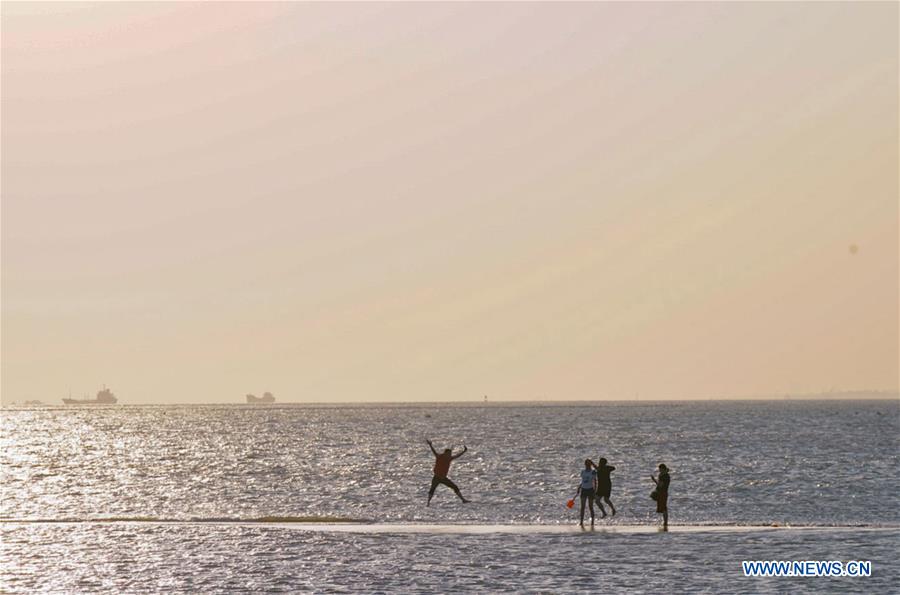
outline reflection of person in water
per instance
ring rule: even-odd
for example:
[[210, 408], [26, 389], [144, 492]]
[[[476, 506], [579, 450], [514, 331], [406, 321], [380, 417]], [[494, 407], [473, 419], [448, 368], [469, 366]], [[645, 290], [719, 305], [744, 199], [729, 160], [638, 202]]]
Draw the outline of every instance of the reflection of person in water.
[[668, 519], [668, 512], [667, 507], [668, 493], [670, 481], [670, 477], [668, 469], [666, 465], [661, 463], [658, 468], [659, 470], [659, 475], [658, 479], [651, 474], [651, 478], [657, 486], [655, 492], [656, 496], [655, 498], [657, 505], [657, 513], [663, 514], [664, 523], [663, 528], [667, 531]]
[[600, 509], [605, 513], [601, 501], [602, 498], [610, 507], [612, 516], [616, 514], [616, 509], [610, 500], [611, 488], [611, 479], [610, 474], [616, 467], [607, 465], [607, 458], [600, 457], [596, 466], [598, 486], [595, 498]]
[[577, 492], [580, 496], [580, 525], [584, 527], [585, 503], [589, 504], [591, 523], [593, 527], [595, 518], [594, 507], [594, 496], [596, 491], [597, 477], [597, 473], [592, 469], [593, 463], [589, 458], [584, 461], [585, 468], [581, 471], [580, 478], [580, 483]]
[[445, 485], [451, 488], [464, 504], [469, 501], [463, 497], [457, 485], [448, 478], [447, 476], [451, 462], [463, 455], [467, 451], [467, 447], [463, 445], [463, 449], [459, 454], [453, 455], [450, 448], [445, 449], [442, 453], [438, 453], [433, 446], [431, 439], [426, 441], [436, 458], [435, 464], [433, 470], [434, 473], [428, 495], [427, 506], [429, 505], [437, 486], [441, 484]]

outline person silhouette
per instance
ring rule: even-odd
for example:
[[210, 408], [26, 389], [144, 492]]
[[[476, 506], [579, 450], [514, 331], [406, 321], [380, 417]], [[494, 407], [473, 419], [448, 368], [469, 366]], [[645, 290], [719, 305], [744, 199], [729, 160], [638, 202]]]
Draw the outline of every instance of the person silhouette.
[[600, 457], [595, 468], [597, 472], [597, 479], [598, 483], [597, 492], [595, 498], [598, 505], [605, 515], [605, 511], [600, 500], [603, 499], [610, 506], [612, 516], [616, 514], [616, 510], [610, 499], [611, 489], [611, 480], [610, 473], [616, 469], [614, 466], [608, 466], [606, 458]]
[[594, 502], [594, 497], [597, 485], [597, 472], [593, 470], [593, 462], [589, 459], [585, 459], [584, 464], [585, 468], [580, 473], [580, 483], [576, 494], [580, 494], [580, 526], [584, 527], [585, 503], [589, 505], [591, 521], [591, 526], [593, 526], [595, 521]]
[[668, 512], [667, 505], [670, 480], [669, 470], [666, 465], [661, 463], [658, 467], [659, 471], [659, 475], [658, 479], [651, 474], [651, 478], [657, 486], [653, 493], [657, 504], [657, 513], [663, 514], [663, 530], [667, 530], [668, 524]]
[[464, 444], [462, 452], [453, 456], [451, 448], [447, 448], [441, 453], [437, 453], [430, 439], [426, 441], [436, 458], [433, 470], [433, 477], [431, 483], [426, 506], [429, 506], [437, 486], [441, 484], [445, 485], [451, 488], [464, 504], [470, 501], [463, 497], [457, 485], [447, 477], [451, 462], [467, 452], [467, 448]]

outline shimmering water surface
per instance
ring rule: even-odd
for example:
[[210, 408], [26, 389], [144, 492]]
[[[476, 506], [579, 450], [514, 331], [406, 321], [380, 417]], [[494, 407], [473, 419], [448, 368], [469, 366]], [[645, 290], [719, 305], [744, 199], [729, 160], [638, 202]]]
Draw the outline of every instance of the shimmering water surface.
[[[896, 401], [834, 402], [760, 402], [597, 403], [572, 405], [268, 406], [9, 408], [2, 411], [2, 447], [0, 451], [1, 589], [14, 592], [331, 590], [386, 591], [511, 590], [544, 591], [643, 589], [735, 591], [824, 590], [888, 591], [899, 577], [895, 552], [900, 545], [898, 494], [900, 487], [900, 410]], [[656, 524], [649, 475], [660, 461], [672, 468], [671, 532], [493, 532], [473, 533], [403, 532], [400, 525], [445, 523], [572, 525], [576, 513], [565, 508], [584, 458], [601, 456], [614, 465], [612, 498], [620, 514], [601, 523], [626, 526]], [[872, 559], [876, 575], [867, 579], [743, 579], [740, 559]], [[442, 485], [429, 509], [424, 506], [433, 460], [424, 439], [439, 447], [468, 445], [470, 451], [454, 463], [450, 474], [473, 503], [464, 506]], [[362, 519], [398, 525], [397, 532], [299, 531], [287, 524], [243, 522], [255, 519], [288, 519], [314, 516]], [[714, 532], [678, 531], [678, 525], [811, 525], [819, 528]], [[97, 523], [115, 517], [133, 521]]]

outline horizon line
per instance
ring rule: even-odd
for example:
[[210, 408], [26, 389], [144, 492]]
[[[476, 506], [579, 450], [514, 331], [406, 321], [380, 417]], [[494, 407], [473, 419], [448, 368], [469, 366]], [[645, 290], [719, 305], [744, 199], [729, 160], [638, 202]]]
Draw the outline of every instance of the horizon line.
[[[292, 400], [253, 404], [235, 401], [198, 402], [194, 401], [172, 402], [120, 402], [112, 405], [104, 404], [96, 404], [105, 407], [130, 406], [246, 406], [255, 408], [276, 407], [280, 405], [329, 406], [354, 405], [481, 405], [502, 404], [543, 404], [614, 403], [644, 403], [738, 401], [783, 401], [792, 400], [815, 401], [887, 401], [900, 399], [900, 390], [889, 390], [839, 391], [820, 393], [801, 393], [795, 394], [704, 397], [645, 398], [533, 399], [499, 398], [485, 400], [479, 399], [426, 401], [416, 400], [366, 401], [308, 401]], [[39, 406], [56, 406], [76, 409], [86, 405], [67, 405], [41, 401]], [[0, 406], [28, 406], [25, 402], [14, 401], [10, 403], [0, 402]]]

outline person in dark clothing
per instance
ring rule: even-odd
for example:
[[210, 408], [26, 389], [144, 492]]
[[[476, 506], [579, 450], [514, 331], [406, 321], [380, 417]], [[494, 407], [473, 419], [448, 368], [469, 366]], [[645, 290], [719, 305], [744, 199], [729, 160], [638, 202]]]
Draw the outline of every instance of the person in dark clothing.
[[444, 449], [443, 453], [438, 453], [433, 446], [431, 440], [425, 440], [436, 458], [433, 470], [433, 475], [426, 505], [430, 507], [430, 502], [438, 485], [442, 484], [451, 488], [463, 503], [470, 502], [463, 497], [458, 486], [447, 477], [451, 462], [467, 452], [467, 448], [464, 444], [462, 452], [453, 456], [451, 448]]
[[657, 505], [657, 513], [662, 513], [664, 522], [663, 529], [667, 531], [668, 521], [668, 512], [667, 505], [670, 480], [669, 470], [665, 464], [659, 464], [659, 475], [658, 479], [651, 474], [651, 478], [657, 486], [654, 492]]
[[607, 464], [607, 458], [600, 457], [596, 466], [598, 486], [595, 498], [598, 505], [605, 515], [605, 511], [602, 506], [601, 499], [605, 501], [609, 505], [612, 515], [616, 515], [616, 510], [610, 499], [611, 489], [611, 480], [610, 473], [616, 469], [615, 467]]

